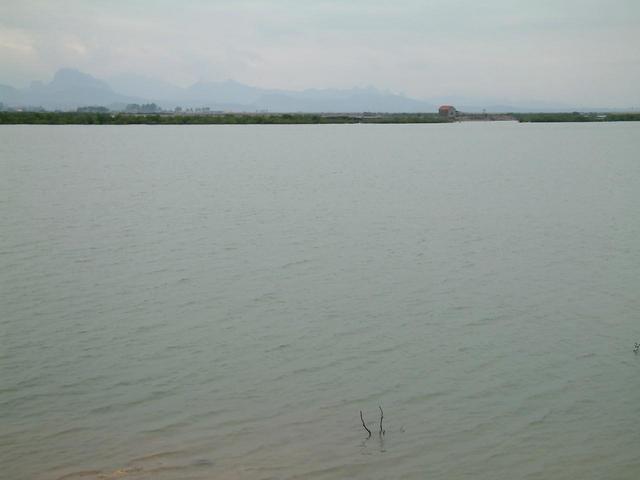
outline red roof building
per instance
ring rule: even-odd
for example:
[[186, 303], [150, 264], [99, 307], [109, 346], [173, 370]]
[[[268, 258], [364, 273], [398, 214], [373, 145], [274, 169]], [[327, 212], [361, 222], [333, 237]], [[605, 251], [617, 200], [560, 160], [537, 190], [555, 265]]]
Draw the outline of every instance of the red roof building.
[[439, 107], [438, 111], [439, 115], [444, 117], [451, 118], [455, 118], [457, 111], [454, 106], [448, 105], [443, 105]]

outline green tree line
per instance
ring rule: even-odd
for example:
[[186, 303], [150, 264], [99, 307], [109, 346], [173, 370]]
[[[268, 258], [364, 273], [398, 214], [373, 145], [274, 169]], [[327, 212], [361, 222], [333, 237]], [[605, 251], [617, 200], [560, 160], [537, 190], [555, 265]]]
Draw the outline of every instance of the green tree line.
[[107, 125], [142, 124], [155, 125], [170, 124], [317, 124], [354, 123], [439, 123], [449, 121], [439, 117], [435, 114], [386, 114], [362, 116], [354, 115], [284, 114], [203, 114], [196, 115], [182, 114], [177, 115], [169, 114], [137, 114], [90, 112], [83, 111], [79, 112], [0, 112], [0, 124], [49, 124], [53, 125], [76, 124], [94, 124]]
[[551, 123], [556, 122], [592, 122], [615, 121], [636, 121], [640, 120], [640, 113], [610, 113], [606, 114], [592, 113], [568, 112], [564, 113], [536, 113], [512, 114], [519, 122]]

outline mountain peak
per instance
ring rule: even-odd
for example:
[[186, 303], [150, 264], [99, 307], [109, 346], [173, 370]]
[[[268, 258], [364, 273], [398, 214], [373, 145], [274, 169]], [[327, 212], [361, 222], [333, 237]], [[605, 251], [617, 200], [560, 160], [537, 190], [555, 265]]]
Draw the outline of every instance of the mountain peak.
[[92, 76], [75, 69], [69, 68], [60, 68], [55, 74], [49, 85], [54, 87], [71, 88], [93, 88], [103, 90], [111, 90], [107, 83]]

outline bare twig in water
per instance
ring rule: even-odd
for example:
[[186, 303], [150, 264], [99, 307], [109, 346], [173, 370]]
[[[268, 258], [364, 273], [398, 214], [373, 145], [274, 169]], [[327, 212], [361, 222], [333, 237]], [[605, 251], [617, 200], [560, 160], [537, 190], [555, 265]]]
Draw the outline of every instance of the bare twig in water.
[[368, 427], [366, 425], [364, 421], [362, 411], [360, 411], [360, 416], [362, 423], [362, 424], [364, 428], [368, 433], [368, 437], [371, 437], [372, 434]]
[[381, 435], [381, 436], [385, 434], [385, 430], [383, 430], [383, 419], [384, 417], [382, 409], [380, 405], [379, 408], [381, 413], [380, 422], [380, 426], [379, 435]]

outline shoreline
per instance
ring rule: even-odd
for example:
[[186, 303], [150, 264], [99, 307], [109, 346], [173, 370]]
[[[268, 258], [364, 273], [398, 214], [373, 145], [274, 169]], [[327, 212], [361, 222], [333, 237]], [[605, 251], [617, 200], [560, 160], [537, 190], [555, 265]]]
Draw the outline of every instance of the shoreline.
[[380, 124], [410, 124], [515, 121], [522, 123], [614, 122], [623, 121], [640, 121], [640, 113], [526, 113], [522, 114], [516, 113], [488, 114], [463, 113], [451, 118], [443, 117], [435, 113], [347, 113], [343, 114], [297, 113], [236, 113], [190, 114], [158, 113], [149, 114], [88, 112], [0, 112], [0, 125], [34, 124], [57, 125], [200, 125], [295, 124], [355, 124], [359, 123]]

